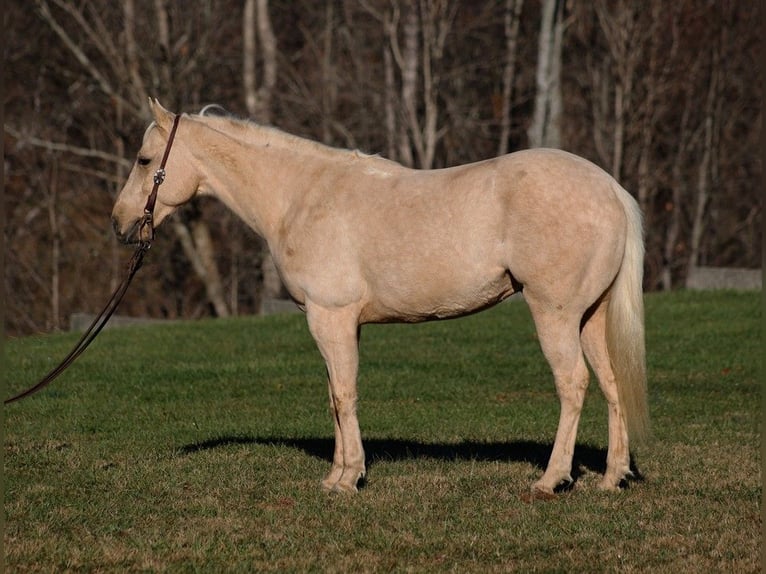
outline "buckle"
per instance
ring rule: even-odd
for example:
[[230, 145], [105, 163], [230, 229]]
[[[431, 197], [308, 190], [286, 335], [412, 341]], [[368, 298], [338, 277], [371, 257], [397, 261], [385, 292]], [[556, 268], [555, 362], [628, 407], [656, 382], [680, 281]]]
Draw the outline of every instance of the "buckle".
[[153, 215], [150, 211], [145, 211], [144, 215], [139, 223], [138, 234], [138, 240], [143, 243], [149, 244], [153, 241], [154, 237]]

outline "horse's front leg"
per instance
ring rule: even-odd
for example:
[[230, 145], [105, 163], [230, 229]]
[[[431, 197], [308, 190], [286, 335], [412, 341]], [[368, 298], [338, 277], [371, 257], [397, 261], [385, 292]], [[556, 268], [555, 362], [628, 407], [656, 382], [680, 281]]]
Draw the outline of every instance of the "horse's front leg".
[[356, 411], [357, 397], [358, 347], [359, 339], [358, 312], [352, 308], [328, 309], [314, 305], [307, 305], [307, 315], [309, 328], [326, 363], [329, 381], [330, 404], [335, 426], [335, 448], [332, 469], [322, 482], [323, 489], [336, 492], [357, 492], [357, 482], [365, 476], [365, 459]]
[[339, 481], [343, 473], [344, 467], [344, 454], [341, 429], [339, 421], [338, 411], [336, 407], [332, 385], [329, 381], [329, 366], [328, 369], [328, 382], [330, 410], [334, 425], [334, 432], [335, 442], [332, 467], [328, 475], [321, 482], [323, 490], [332, 491], [334, 487]]

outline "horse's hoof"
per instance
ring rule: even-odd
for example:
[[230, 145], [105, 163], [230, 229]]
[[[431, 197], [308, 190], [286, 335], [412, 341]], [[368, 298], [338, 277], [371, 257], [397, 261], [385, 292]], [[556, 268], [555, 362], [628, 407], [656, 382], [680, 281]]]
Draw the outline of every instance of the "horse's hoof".
[[364, 487], [366, 474], [365, 470], [353, 470], [349, 468], [344, 469], [341, 467], [333, 469], [321, 482], [322, 490], [329, 493], [337, 493], [352, 494], [358, 492], [358, 487]]
[[[340, 478], [331, 485], [330, 492], [348, 494], [354, 494], [358, 492], [358, 487], [363, 487], [365, 482], [366, 475], [365, 471], [353, 471], [347, 469]], [[353, 476], [353, 479], [349, 478]]]
[[345, 484], [341, 482], [337, 482], [330, 491], [330, 493], [335, 494], [349, 495], [354, 494], [358, 492], [356, 485]]
[[628, 480], [634, 478], [633, 472], [628, 472], [620, 476], [604, 476], [598, 485], [598, 489], [603, 491], [620, 492], [628, 487]]
[[556, 493], [568, 490], [573, 486], [574, 480], [570, 474], [565, 474], [559, 481], [552, 484], [543, 477], [532, 485], [531, 490], [538, 495], [537, 498], [544, 499], [554, 498]]
[[332, 469], [325, 477], [321, 482], [321, 486], [323, 491], [330, 492], [334, 489], [335, 485], [341, 480], [343, 473], [343, 467], [333, 467]]

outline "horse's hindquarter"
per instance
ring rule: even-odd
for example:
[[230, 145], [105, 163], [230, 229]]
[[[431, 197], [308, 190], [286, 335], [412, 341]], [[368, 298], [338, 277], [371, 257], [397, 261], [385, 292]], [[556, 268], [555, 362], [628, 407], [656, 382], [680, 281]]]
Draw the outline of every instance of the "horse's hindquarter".
[[[568, 273], [582, 250], [599, 240], [591, 222], [603, 210], [604, 194], [580, 188], [593, 184], [594, 174], [564, 154], [525, 152], [479, 163], [442, 170], [422, 171], [400, 169], [382, 173], [372, 169], [349, 170], [316, 186], [286, 233], [279, 257], [288, 288], [299, 301], [304, 296], [325, 307], [358, 304], [364, 321], [412, 321], [461, 315], [493, 304], [514, 293], [510, 272], [521, 282], [543, 280], [547, 274], [555, 282]], [[571, 242], [581, 246], [572, 253]]]
[[575, 303], [589, 305], [607, 289], [619, 270], [625, 245], [626, 219], [624, 210], [615, 193], [616, 182], [611, 176], [587, 160], [559, 150], [536, 149], [513, 154], [508, 157], [515, 188], [505, 196], [509, 244], [509, 265], [515, 277], [524, 285], [528, 297], [533, 289], [536, 295], [560, 307]]

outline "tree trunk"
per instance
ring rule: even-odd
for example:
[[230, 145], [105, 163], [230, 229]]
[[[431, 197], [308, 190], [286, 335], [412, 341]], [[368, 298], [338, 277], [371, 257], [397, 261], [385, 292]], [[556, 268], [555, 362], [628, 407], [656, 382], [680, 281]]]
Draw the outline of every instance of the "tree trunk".
[[623, 170], [626, 131], [630, 113], [632, 109], [633, 90], [636, 68], [643, 55], [643, 43], [648, 35], [638, 33], [636, 5], [630, 2], [615, 4], [606, 0], [600, 0], [594, 3], [595, 11], [606, 40], [612, 58], [615, 78], [614, 95], [614, 128], [613, 149], [611, 165], [611, 174], [620, 181]]
[[401, 73], [401, 106], [404, 112], [404, 119], [401, 123], [399, 137], [399, 159], [405, 166], [414, 167], [414, 161], [411, 142], [419, 131], [419, 123], [417, 119], [417, 84], [419, 41], [419, 21], [417, 8], [411, 4], [406, 9], [405, 18], [403, 27], [404, 45], [400, 63]]
[[240, 261], [243, 250], [242, 245], [241, 234], [235, 232], [230, 238], [230, 251], [231, 265], [229, 277], [229, 310], [233, 316], [239, 315], [239, 292], [240, 270]]
[[672, 201], [666, 206], [666, 210], [669, 214], [669, 220], [663, 248], [663, 258], [661, 274], [662, 289], [669, 292], [672, 288], [674, 283], [673, 272], [677, 255], [678, 242], [681, 233], [682, 215], [682, 203], [687, 194], [687, 180], [685, 176], [684, 167], [686, 163], [688, 150], [691, 145], [690, 140], [694, 139], [689, 127], [691, 106], [689, 104], [692, 97], [687, 91], [686, 104], [683, 109], [678, 136], [678, 149], [673, 161], [671, 169], [672, 180]]
[[595, 63], [590, 56], [586, 56], [586, 66], [589, 71], [592, 94], [591, 103], [593, 143], [601, 165], [607, 165], [611, 157], [607, 135], [611, 129], [610, 114], [610, 98], [611, 76], [607, 59]]
[[[123, 7], [124, 30], [126, 61], [129, 72], [129, 83], [135, 96], [133, 98], [138, 109], [146, 109], [148, 113], [147, 105], [148, 93], [140, 73], [140, 67], [136, 42], [134, 33], [136, 21], [135, 8], [134, 0], [123, 0]], [[119, 116], [122, 117], [122, 107], [118, 101], [119, 109]]]
[[438, 106], [439, 80], [438, 65], [443, 56], [445, 38], [451, 26], [453, 16], [447, 10], [447, 3], [443, 1], [420, 0], [421, 22], [423, 38], [422, 61], [423, 92], [424, 108], [424, 123], [422, 131], [422, 140], [419, 146], [419, 156], [421, 167], [425, 169], [433, 168], [437, 143], [441, 136], [438, 127], [438, 120], [439, 110]]
[[384, 46], [384, 53], [385, 107], [386, 142], [387, 146], [387, 157], [392, 160], [398, 160], [396, 143], [397, 139], [397, 126], [395, 110], [397, 103], [396, 99], [394, 67], [392, 54], [390, 46]]
[[158, 32], [157, 37], [162, 56], [161, 62], [159, 67], [161, 80], [166, 90], [171, 90], [173, 76], [171, 68], [170, 33], [166, 1], [164, 0], [155, 0], [155, 9], [157, 20]]
[[[422, 0], [418, 4], [406, 3], [403, 28], [404, 44], [403, 51], [398, 48], [395, 25], [391, 25], [392, 51], [401, 72], [401, 106], [404, 114], [399, 133], [399, 159], [404, 165], [413, 166], [417, 157], [418, 168], [429, 169], [433, 167], [437, 145], [444, 132], [438, 128], [438, 97], [440, 80], [437, 66], [443, 57], [445, 42], [456, 13], [457, 3], [450, 6], [446, 1]], [[422, 108], [422, 121], [419, 113]], [[422, 86], [422, 93], [417, 89]]]
[[246, 0], [243, 11], [242, 25], [243, 43], [243, 85], [245, 102], [249, 115], [254, 119], [259, 119], [255, 116], [258, 112], [258, 97], [256, 73], [257, 52], [256, 35], [256, 0]]
[[703, 152], [698, 168], [697, 192], [690, 239], [690, 251], [686, 274], [687, 280], [691, 273], [692, 269], [699, 265], [701, 245], [705, 223], [705, 215], [711, 188], [711, 175], [714, 170], [713, 165], [715, 158], [714, 144], [716, 140], [715, 133], [718, 128], [718, 120], [716, 112], [720, 71], [720, 54], [718, 46], [712, 47], [710, 79], [707, 97], [705, 106]]
[[506, 0], [504, 19], [504, 29], [506, 41], [505, 62], [503, 77], [503, 85], [501, 111], [499, 144], [497, 152], [498, 156], [508, 153], [511, 122], [511, 112], [512, 94], [515, 75], [520, 16], [524, 0]]
[[47, 204], [48, 212], [48, 216], [52, 239], [51, 260], [51, 283], [50, 287], [51, 293], [51, 318], [50, 327], [52, 331], [60, 331], [60, 271], [61, 249], [61, 237], [58, 213], [58, 161], [55, 157], [51, 157], [51, 170], [48, 185], [48, 199]]
[[[271, 24], [268, 0], [246, 0], [245, 4], [242, 24], [243, 28], [243, 83], [246, 107], [250, 116], [257, 121], [266, 124], [271, 123], [272, 101], [277, 75], [277, 48], [276, 41]], [[262, 52], [263, 79], [259, 87], [257, 80], [256, 70], [258, 47]]]
[[208, 299], [212, 303], [217, 317], [227, 317], [230, 313], [225, 300], [223, 285], [215, 256], [215, 251], [211, 235], [208, 227], [201, 218], [197, 217], [191, 221], [191, 233], [194, 246], [202, 265]]
[[[121, 279], [122, 271], [120, 260], [121, 251], [119, 248], [119, 243], [113, 234], [110, 244], [111, 263], [110, 286], [110, 291], [115, 291]], [[116, 157], [125, 157], [125, 144], [122, 136], [123, 130], [123, 108], [121, 100], [115, 103], [116, 109], [116, 122], [117, 126], [116, 135], [114, 141], [115, 151]], [[115, 162], [115, 176], [117, 183], [115, 187], [113, 195], [116, 198], [126, 177], [126, 166], [121, 162]]]
[[229, 317], [229, 311], [225, 302], [222, 284], [215, 259], [213, 245], [207, 226], [197, 218], [193, 218], [188, 226], [178, 218], [172, 220], [173, 228], [185, 254], [189, 260], [196, 275], [205, 278], [204, 283], [208, 300], [213, 307], [217, 317]]
[[327, 0], [325, 7], [325, 26], [323, 32], [321, 63], [322, 89], [321, 100], [322, 111], [321, 124], [321, 141], [328, 145], [332, 145], [331, 117], [335, 104], [337, 92], [337, 86], [334, 76], [332, 52], [333, 46], [334, 12], [333, 5], [335, 0]]
[[562, 98], [560, 80], [563, 33], [563, 0], [544, 0], [538, 48], [538, 60], [536, 78], [536, 92], [533, 119], [528, 131], [529, 147], [560, 147], [560, 118], [562, 106]]
[[[650, 228], [652, 211], [650, 207], [651, 196], [655, 183], [655, 179], [652, 175], [652, 155], [654, 151], [653, 145], [656, 120], [656, 98], [659, 81], [658, 74], [659, 66], [658, 41], [655, 37], [650, 37], [648, 70], [645, 79], [645, 107], [641, 123], [641, 144], [637, 169], [637, 196], [639, 205], [645, 217], [644, 223], [646, 228]], [[652, 20], [658, 19], [660, 9], [657, 0], [652, 0]]]

